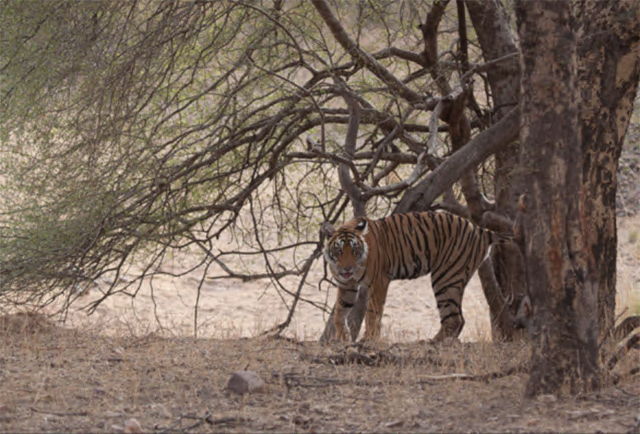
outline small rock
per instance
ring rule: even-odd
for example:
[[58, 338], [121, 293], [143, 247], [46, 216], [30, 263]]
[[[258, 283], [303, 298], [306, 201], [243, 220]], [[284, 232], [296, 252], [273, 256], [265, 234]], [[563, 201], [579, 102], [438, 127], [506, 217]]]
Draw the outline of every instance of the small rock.
[[313, 420], [312, 418], [299, 415], [297, 415], [292, 419], [293, 423], [297, 425], [304, 426], [309, 425]]
[[241, 395], [248, 393], [263, 393], [265, 390], [265, 383], [259, 375], [252, 371], [239, 371], [233, 373], [228, 382], [225, 389], [231, 392]]
[[101, 396], [105, 396], [106, 394], [107, 393], [105, 388], [99, 387], [97, 387], [93, 389], [93, 392], [97, 395]]
[[207, 400], [211, 399], [214, 395], [215, 393], [211, 388], [205, 387], [201, 387], [196, 390], [196, 395], [202, 399]]
[[538, 401], [544, 403], [553, 403], [557, 402], [557, 398], [555, 395], [551, 394], [546, 394], [548, 395], [539, 395], [537, 398]]
[[422, 410], [419, 410], [416, 416], [422, 419], [426, 419], [431, 417], [433, 414], [433, 412], [428, 410], [420, 409]]
[[124, 433], [132, 434], [137, 433], [142, 433], [144, 432], [139, 422], [134, 418], [130, 418], [125, 422], [124, 427]]
[[162, 404], [156, 404], [152, 405], [152, 407], [155, 411], [156, 414], [167, 419], [172, 417], [172, 415], [170, 411]]
[[110, 430], [114, 433], [123, 433], [125, 428], [121, 425], [112, 425]]

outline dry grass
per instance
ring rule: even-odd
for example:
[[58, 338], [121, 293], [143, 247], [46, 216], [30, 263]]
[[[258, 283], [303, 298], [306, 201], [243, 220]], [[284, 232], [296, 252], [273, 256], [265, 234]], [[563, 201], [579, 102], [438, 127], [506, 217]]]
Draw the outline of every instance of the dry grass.
[[[328, 356], [342, 348], [323, 348], [315, 342], [306, 342], [301, 345], [275, 339], [199, 339], [163, 338], [153, 334], [137, 337], [126, 334], [106, 336], [95, 333], [60, 328], [41, 318], [24, 316], [5, 317], [0, 334], [0, 432], [112, 432], [130, 418], [138, 419], [145, 431], [160, 432], [170, 429], [186, 432], [245, 432], [268, 431], [280, 432], [409, 431], [504, 431], [627, 432], [640, 408], [640, 382], [637, 377], [597, 393], [577, 398], [562, 397], [556, 402], [524, 402], [522, 396], [527, 374], [516, 374], [489, 381], [433, 380], [428, 375], [459, 373], [482, 374], [501, 370], [524, 362], [530, 357], [527, 344], [468, 343], [437, 348], [419, 343], [394, 345], [383, 349], [402, 359], [400, 363], [366, 366], [355, 364], [331, 365]], [[223, 389], [231, 372], [246, 369], [257, 371], [267, 383], [266, 393], [241, 397], [227, 394]], [[209, 413], [217, 425], [211, 426], [202, 419]]]
[[635, 217], [619, 219], [618, 240], [618, 277], [617, 286], [618, 290], [617, 303], [619, 313], [624, 316], [633, 315], [640, 315], [640, 240], [637, 238], [640, 231], [640, 215]]

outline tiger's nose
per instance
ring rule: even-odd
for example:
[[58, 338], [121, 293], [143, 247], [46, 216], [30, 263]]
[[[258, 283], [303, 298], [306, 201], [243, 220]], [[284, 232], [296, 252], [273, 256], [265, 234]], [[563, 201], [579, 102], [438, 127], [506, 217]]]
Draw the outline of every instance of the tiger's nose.
[[343, 277], [348, 278], [353, 274], [353, 268], [351, 267], [346, 267], [342, 269], [340, 273]]

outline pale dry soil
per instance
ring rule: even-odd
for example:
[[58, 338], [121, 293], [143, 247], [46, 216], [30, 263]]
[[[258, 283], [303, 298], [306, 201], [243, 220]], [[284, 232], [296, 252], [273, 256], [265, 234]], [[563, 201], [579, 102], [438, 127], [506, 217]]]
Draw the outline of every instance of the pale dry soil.
[[[640, 412], [640, 378], [628, 378], [599, 392], [573, 397], [524, 401], [523, 393], [527, 375], [520, 373], [484, 382], [428, 378], [429, 375], [459, 373], [480, 374], [499, 371], [525, 362], [529, 356], [528, 344], [494, 344], [483, 342], [434, 347], [424, 343], [382, 345], [383, 349], [403, 357], [401, 363], [378, 366], [332, 365], [326, 357], [341, 348], [324, 348], [315, 342], [296, 343], [266, 338], [211, 339], [163, 338], [153, 334], [136, 338], [107, 336], [60, 328], [43, 318], [5, 317], [0, 358], [0, 432], [118, 432], [128, 419], [135, 418], [146, 432], [510, 432], [628, 432], [639, 426], [636, 418]], [[265, 392], [241, 397], [223, 390], [231, 372], [245, 369], [256, 371], [267, 383]], [[637, 353], [625, 365], [640, 363]]]

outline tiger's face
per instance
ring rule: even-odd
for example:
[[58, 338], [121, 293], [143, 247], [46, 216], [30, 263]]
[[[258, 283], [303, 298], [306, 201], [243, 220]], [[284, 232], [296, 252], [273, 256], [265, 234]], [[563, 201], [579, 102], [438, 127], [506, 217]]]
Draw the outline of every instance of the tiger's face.
[[346, 283], [350, 281], [359, 282], [366, 270], [366, 263], [368, 252], [368, 247], [364, 237], [367, 232], [367, 219], [360, 219], [348, 223], [336, 230], [330, 229], [330, 237], [324, 252], [325, 259], [334, 277], [341, 283]]

